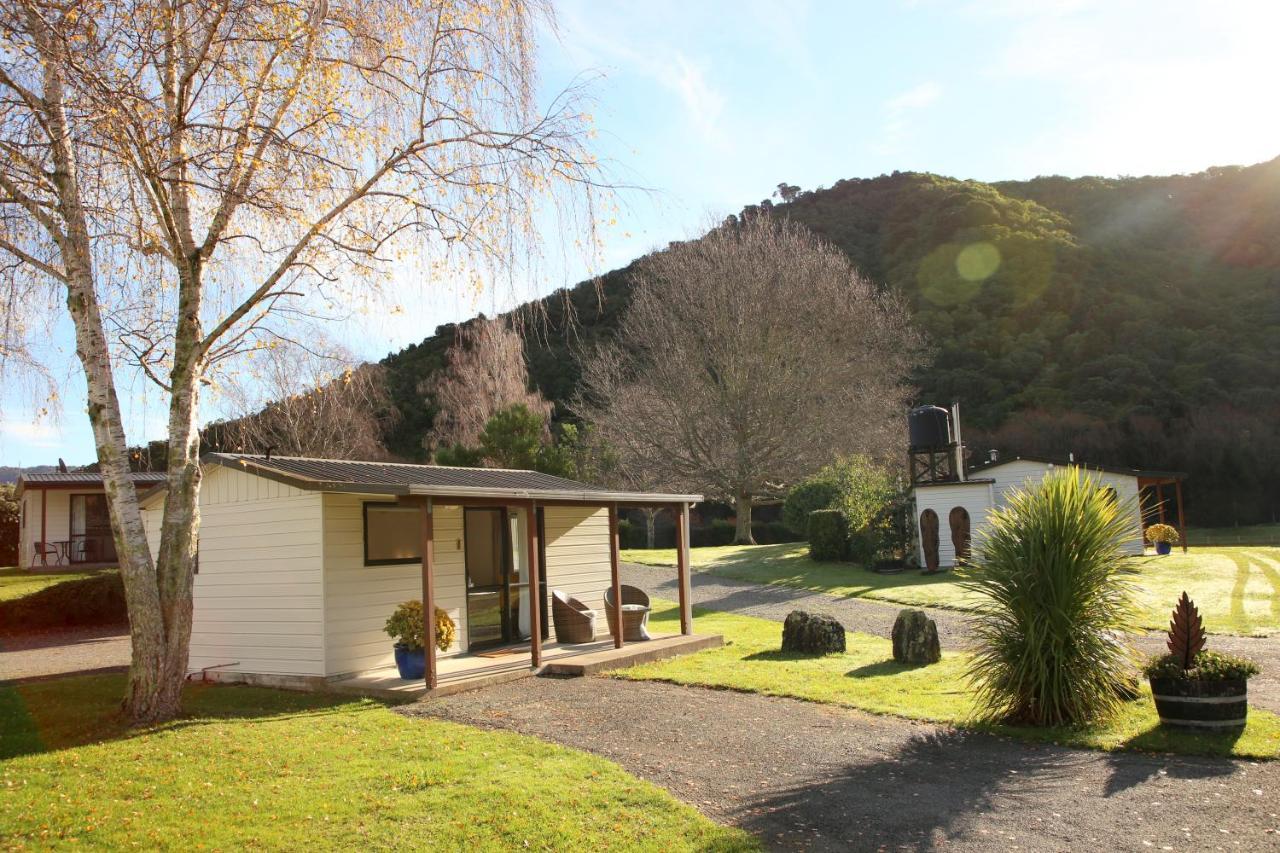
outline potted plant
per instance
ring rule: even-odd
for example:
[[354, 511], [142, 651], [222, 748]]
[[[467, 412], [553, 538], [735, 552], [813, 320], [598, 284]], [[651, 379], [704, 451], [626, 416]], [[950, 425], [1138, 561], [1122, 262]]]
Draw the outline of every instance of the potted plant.
[[[395, 640], [394, 653], [396, 664], [401, 678], [407, 680], [422, 679], [425, 674], [424, 624], [422, 603], [417, 600], [410, 600], [399, 605], [387, 621], [384, 630]], [[444, 652], [453, 644], [456, 634], [456, 625], [446, 612], [437, 607], [435, 611], [435, 641], [437, 649]]]
[[1160, 522], [1147, 527], [1144, 533], [1146, 539], [1153, 544], [1158, 555], [1168, 555], [1171, 551], [1173, 544], [1180, 542], [1180, 535], [1174, 527]]
[[1245, 725], [1247, 716], [1247, 679], [1259, 671], [1253, 661], [1203, 650], [1206, 634], [1198, 610], [1184, 591], [1174, 611], [1167, 642], [1169, 653], [1151, 660], [1145, 668], [1162, 725], [1189, 727], [1213, 730], [1239, 729]]

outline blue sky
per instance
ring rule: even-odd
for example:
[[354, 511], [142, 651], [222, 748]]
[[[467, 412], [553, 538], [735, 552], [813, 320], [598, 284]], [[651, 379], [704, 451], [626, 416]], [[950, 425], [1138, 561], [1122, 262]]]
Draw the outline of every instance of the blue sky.
[[[1079, 0], [956, 2], [702, 0], [626, 2], [567, 0], [557, 3], [558, 34], [541, 45], [541, 90], [547, 99], [580, 75], [599, 75], [592, 84], [597, 147], [620, 181], [648, 188], [620, 196], [616, 225], [604, 228], [602, 255], [592, 263], [575, 257], [555, 261], [517, 290], [474, 295], [447, 282], [433, 283], [407, 301], [405, 312], [393, 318], [355, 319], [333, 333], [364, 358], [375, 359], [431, 333], [438, 324], [493, 310], [620, 265], [671, 240], [696, 235], [708, 222], [769, 196], [782, 180], [809, 189], [846, 179], [909, 169], [991, 181], [1047, 174], [1140, 175], [1198, 171], [1212, 165], [1255, 163], [1280, 155], [1280, 111], [1273, 109], [1277, 72], [1273, 39], [1280, 26], [1280, 3], [1149, 3]], [[0, 464], [40, 464], [62, 456], [73, 465], [93, 460], [93, 448], [82, 406], [84, 388], [69, 355], [69, 330], [63, 322], [53, 366], [62, 383], [63, 412], [59, 420], [35, 420], [28, 398], [11, 386], [0, 391]], [[127, 382], [123, 390], [132, 442], [163, 436], [164, 407]]]

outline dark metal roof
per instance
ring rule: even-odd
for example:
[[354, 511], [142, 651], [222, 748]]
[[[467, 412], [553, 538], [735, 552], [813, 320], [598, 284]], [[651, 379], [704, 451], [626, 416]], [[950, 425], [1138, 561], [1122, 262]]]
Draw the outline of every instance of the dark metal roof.
[[[17, 480], [17, 491], [27, 488], [47, 486], [64, 487], [73, 487], [79, 485], [101, 487], [103, 479], [101, 473], [91, 472], [36, 472], [20, 474]], [[129, 475], [136, 485], [147, 486], [163, 482], [167, 475], [163, 472], [136, 472]]]
[[1068, 459], [1027, 455], [1021, 455], [1006, 459], [1001, 459], [995, 462], [984, 462], [970, 468], [970, 472], [982, 472], [1018, 461], [1027, 461], [1063, 467], [1073, 465], [1086, 469], [1146, 479], [1162, 479], [1179, 480], [1188, 478], [1186, 472], [1137, 469], [1075, 461]]
[[203, 457], [203, 463], [241, 469], [254, 474], [287, 483], [301, 489], [363, 493], [489, 497], [538, 498], [575, 501], [660, 503], [702, 501], [702, 495], [682, 494], [659, 494], [617, 491], [531, 470], [471, 468], [400, 463], [335, 460], [240, 454], [210, 453]]
[[996, 482], [991, 478], [970, 478], [964, 481], [954, 480], [931, 482], [924, 482], [915, 484], [914, 488], [922, 488], [952, 486], [959, 486], [989, 484]]

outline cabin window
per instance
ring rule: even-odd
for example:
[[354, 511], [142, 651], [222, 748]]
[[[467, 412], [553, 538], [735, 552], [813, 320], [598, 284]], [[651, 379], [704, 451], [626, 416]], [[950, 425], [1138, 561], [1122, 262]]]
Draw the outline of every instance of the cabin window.
[[383, 565], [417, 563], [421, 559], [419, 511], [416, 507], [407, 507], [394, 503], [379, 503], [369, 502], [363, 504], [364, 522], [364, 561], [366, 565]]

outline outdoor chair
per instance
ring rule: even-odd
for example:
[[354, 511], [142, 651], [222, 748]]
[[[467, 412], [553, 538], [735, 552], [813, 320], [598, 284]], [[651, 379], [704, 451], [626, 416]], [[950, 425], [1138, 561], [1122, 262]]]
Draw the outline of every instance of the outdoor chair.
[[582, 602], [559, 590], [552, 590], [552, 613], [555, 632], [557, 642], [565, 644], [576, 644], [589, 643], [595, 641], [596, 611], [590, 609]]
[[[620, 589], [621, 593], [621, 605], [623, 630], [622, 635], [625, 641], [643, 641], [651, 639], [647, 629], [647, 622], [651, 608], [649, 596], [641, 589], [628, 585], [622, 585]], [[613, 588], [608, 588], [604, 596], [605, 610], [611, 634], [617, 636], [617, 608], [614, 601]]]
[[[61, 555], [58, 548], [52, 542], [34, 541], [35, 559], [39, 561], [42, 566], [59, 565], [62, 561]], [[49, 561], [52, 557], [52, 563]]]

